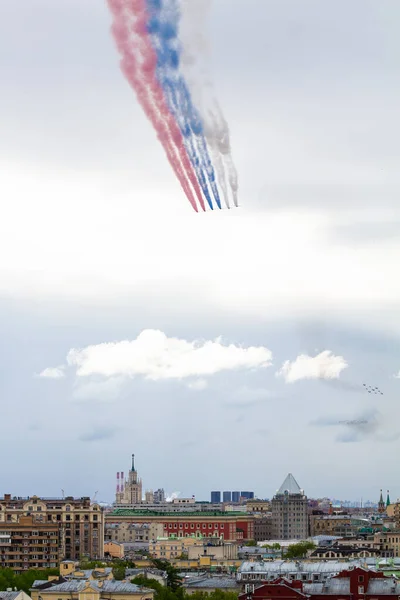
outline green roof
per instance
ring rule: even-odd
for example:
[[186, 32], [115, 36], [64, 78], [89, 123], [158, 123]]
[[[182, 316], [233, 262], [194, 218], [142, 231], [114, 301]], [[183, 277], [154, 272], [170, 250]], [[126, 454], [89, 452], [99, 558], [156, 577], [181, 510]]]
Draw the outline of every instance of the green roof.
[[107, 517], [112, 516], [141, 516], [174, 517], [196, 517], [200, 518], [205, 517], [231, 517], [229, 516], [238, 517], [240, 516], [245, 517], [249, 517], [248, 513], [237, 511], [196, 511], [192, 512], [188, 511], [180, 512], [165, 512], [146, 510], [123, 509], [119, 508], [107, 514]]

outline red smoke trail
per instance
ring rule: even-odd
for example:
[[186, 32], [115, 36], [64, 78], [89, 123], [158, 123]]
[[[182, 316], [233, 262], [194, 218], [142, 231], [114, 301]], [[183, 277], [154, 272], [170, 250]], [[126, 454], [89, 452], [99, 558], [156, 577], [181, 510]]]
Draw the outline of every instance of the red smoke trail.
[[[171, 114], [165, 101], [163, 91], [156, 78], [156, 71], [157, 57], [147, 33], [146, 26], [146, 9], [145, 0], [107, 0], [114, 17], [114, 23], [112, 27], [112, 32], [118, 48], [122, 56], [121, 68], [125, 76], [135, 91], [139, 101], [146, 115], [152, 123], [165, 150], [168, 159], [180, 183], [194, 210], [198, 212], [195, 198], [187, 178], [192, 185], [202, 209], [205, 210], [204, 202], [198, 182], [185, 148], [183, 138], [179, 128]], [[126, 9], [130, 11], [135, 17], [132, 31], [136, 34], [137, 38], [133, 42], [125, 13]], [[138, 59], [137, 53], [138, 49], [143, 58], [142, 64]]]

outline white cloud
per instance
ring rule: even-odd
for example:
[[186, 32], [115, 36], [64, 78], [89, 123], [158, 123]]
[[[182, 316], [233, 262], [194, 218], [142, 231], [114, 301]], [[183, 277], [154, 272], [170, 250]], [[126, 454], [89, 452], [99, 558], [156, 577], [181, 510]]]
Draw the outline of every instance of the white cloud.
[[57, 367], [53, 367], [45, 368], [39, 375], [39, 377], [43, 378], [52, 379], [59, 379], [65, 377], [64, 366], [61, 366]]
[[283, 364], [281, 369], [277, 372], [277, 376], [283, 377], [287, 383], [291, 383], [305, 379], [338, 379], [341, 373], [348, 365], [345, 359], [341, 356], [335, 356], [331, 351], [327, 350], [313, 357], [306, 355], [300, 355], [293, 361], [287, 361]]
[[106, 377], [124, 376], [133, 377], [139, 375], [151, 380], [174, 379], [209, 376], [225, 370], [264, 368], [271, 365], [272, 354], [270, 350], [264, 347], [244, 347], [233, 345], [223, 345], [221, 338], [211, 341], [188, 341], [176, 338], [168, 338], [163, 332], [156, 330], [143, 330], [136, 339], [88, 346], [81, 349], [71, 349], [67, 356], [67, 364], [71, 367], [75, 367], [77, 376], [81, 377], [99, 375]]

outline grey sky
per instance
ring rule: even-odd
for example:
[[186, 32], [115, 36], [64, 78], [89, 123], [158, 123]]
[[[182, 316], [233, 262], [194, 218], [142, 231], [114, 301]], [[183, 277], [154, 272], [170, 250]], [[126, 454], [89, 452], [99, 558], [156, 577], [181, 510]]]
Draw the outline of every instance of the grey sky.
[[[400, 495], [394, 467], [399, 446], [397, 422], [400, 380], [392, 377], [399, 372], [400, 290], [397, 273], [400, 260], [399, 143], [400, 68], [399, 7], [397, 0], [358, 0], [323, 3], [318, 0], [214, 0], [209, 14], [210, 68], [215, 89], [231, 128], [233, 155], [239, 172], [241, 209], [197, 216], [191, 213], [152, 130], [118, 68], [118, 58], [109, 30], [111, 21], [104, 2], [92, 0], [25, 0], [0, 4], [0, 196], [3, 210], [0, 225], [0, 396], [2, 408], [3, 493], [56, 495], [62, 489], [75, 494], [98, 493], [102, 500], [113, 499], [114, 471], [128, 469], [130, 452], [136, 453], [145, 487], [160, 487], [206, 498], [211, 489], [254, 489], [259, 496], [271, 496], [290, 470], [308, 494], [374, 498], [383, 486]], [[170, 338], [212, 340], [221, 335], [228, 344], [265, 346], [273, 352], [272, 368], [217, 373], [195, 389], [178, 380], [149, 381], [141, 377], [80, 377], [69, 369], [63, 379], [38, 379], [41, 370], [65, 364], [69, 349], [134, 339], [145, 329], [160, 329]], [[284, 361], [325, 350], [344, 357], [349, 365], [338, 382], [300, 381], [289, 385], [274, 375]], [[358, 419], [370, 414], [371, 427], [316, 427], [330, 420]], [[357, 390], [365, 382], [381, 386], [385, 396], [376, 398]]]

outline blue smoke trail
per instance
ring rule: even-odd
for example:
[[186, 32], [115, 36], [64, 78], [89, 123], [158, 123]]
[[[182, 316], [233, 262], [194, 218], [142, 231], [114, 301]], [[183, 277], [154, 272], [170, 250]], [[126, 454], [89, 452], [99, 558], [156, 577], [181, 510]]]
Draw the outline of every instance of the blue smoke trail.
[[[194, 168], [204, 195], [211, 209], [213, 209], [212, 201], [207, 182], [208, 181], [217, 206], [221, 209], [221, 204], [213, 166], [210, 159], [204, 134], [202, 118], [194, 106], [188, 88], [184, 79], [178, 72], [180, 61], [178, 34], [179, 11], [175, 0], [166, 3], [162, 0], [146, 0], [149, 14], [147, 29], [153, 40], [157, 56], [157, 66], [160, 82], [165, 92], [170, 109], [176, 120], [182, 133], [189, 156]], [[197, 140], [198, 151], [196, 147]]]

